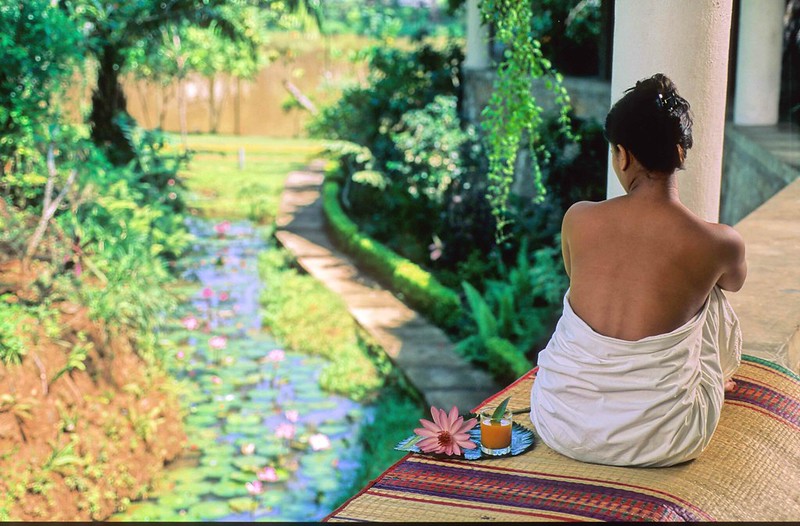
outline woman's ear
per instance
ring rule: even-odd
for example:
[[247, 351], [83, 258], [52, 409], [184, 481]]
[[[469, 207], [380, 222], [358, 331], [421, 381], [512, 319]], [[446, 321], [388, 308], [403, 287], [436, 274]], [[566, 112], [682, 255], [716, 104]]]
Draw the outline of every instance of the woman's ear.
[[631, 160], [631, 154], [628, 149], [619, 144], [614, 146], [617, 148], [618, 161], [620, 169], [623, 171], [627, 170], [629, 168]]

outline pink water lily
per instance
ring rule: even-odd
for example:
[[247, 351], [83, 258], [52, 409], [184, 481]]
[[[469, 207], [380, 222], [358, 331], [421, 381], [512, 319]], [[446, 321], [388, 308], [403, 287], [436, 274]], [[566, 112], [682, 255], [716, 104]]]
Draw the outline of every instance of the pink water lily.
[[194, 316], [187, 316], [183, 318], [182, 317], [181, 322], [186, 329], [191, 331], [196, 329], [200, 326], [200, 321]]
[[217, 234], [222, 235], [226, 234], [229, 229], [230, 229], [231, 225], [232, 224], [228, 221], [224, 221], [220, 223], [219, 223], [214, 226], [214, 228]]
[[247, 482], [245, 485], [248, 492], [252, 495], [259, 494], [263, 492], [263, 486], [262, 481], [256, 480], [251, 482]]
[[284, 350], [280, 349], [274, 349], [267, 354], [267, 360], [276, 363], [285, 360], [285, 354]]
[[284, 414], [287, 420], [294, 423], [298, 421], [299, 417], [299, 412], [296, 410], [286, 410]]
[[278, 476], [276, 471], [272, 466], [267, 466], [257, 473], [257, 477], [259, 481], [266, 482], [274, 482], [278, 480]]
[[432, 406], [431, 411], [433, 422], [425, 419], [419, 419], [423, 427], [415, 429], [414, 433], [424, 438], [418, 444], [419, 448], [425, 453], [443, 453], [449, 455], [462, 455], [461, 449], [473, 449], [478, 446], [470, 439], [468, 432], [478, 421], [474, 418], [464, 421], [463, 417], [458, 415], [457, 407], [453, 406], [448, 415], [443, 409], [439, 409]]
[[230, 297], [229, 293], [224, 291], [219, 293], [218, 297], [220, 301], [227, 301]]
[[226, 348], [227, 344], [227, 339], [223, 336], [215, 336], [210, 338], [208, 343], [211, 348], [219, 350]]
[[282, 423], [277, 426], [275, 432], [275, 436], [279, 438], [290, 440], [295, 436], [296, 430], [295, 426], [290, 423]]
[[201, 294], [203, 298], [208, 299], [212, 298], [214, 294], [213, 290], [209, 287], [205, 287], [202, 291]]

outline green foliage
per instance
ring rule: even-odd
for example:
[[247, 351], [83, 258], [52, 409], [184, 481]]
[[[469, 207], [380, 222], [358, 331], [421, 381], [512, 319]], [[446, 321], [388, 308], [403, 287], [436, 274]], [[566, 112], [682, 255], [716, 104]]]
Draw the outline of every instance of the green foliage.
[[381, 0], [367, 3], [362, 0], [340, 0], [336, 2], [323, 2], [322, 10], [325, 32], [329, 34], [353, 33], [385, 39], [405, 36], [415, 38], [430, 36], [462, 37], [464, 32], [463, 15], [446, 12], [438, 2], [433, 2], [431, 6], [402, 5], [392, 0]]
[[549, 60], [544, 57], [539, 41], [532, 37], [533, 5], [529, 2], [519, 2], [515, 0], [485, 0], [480, 4], [482, 17], [485, 22], [494, 24], [496, 39], [505, 46], [504, 58], [496, 73], [493, 92], [486, 107], [482, 112], [486, 146], [489, 165], [487, 197], [492, 205], [492, 212], [497, 220], [497, 237], [499, 243], [507, 238], [506, 229], [510, 221], [508, 200], [514, 178], [516, 161], [520, 146], [524, 141], [531, 154], [533, 178], [540, 200], [545, 193], [539, 160], [549, 161], [549, 154], [540, 139], [540, 127], [543, 121], [542, 110], [532, 93], [530, 85], [532, 80], [547, 75], [546, 87], [554, 93], [562, 131], [566, 134], [570, 133], [568, 113], [570, 101], [569, 96], [562, 84], [563, 77], [553, 69]]
[[21, 364], [23, 356], [27, 353], [22, 340], [18, 334], [17, 324], [21, 314], [20, 310], [17, 306], [8, 304], [5, 300], [8, 295], [0, 296], [0, 361], [6, 365], [12, 364], [17, 365]]
[[324, 108], [309, 128], [311, 135], [331, 139], [351, 141], [370, 149], [378, 160], [402, 160], [402, 155], [397, 150], [390, 136], [406, 111], [423, 108], [432, 102], [437, 95], [454, 95], [458, 94], [460, 64], [463, 58], [463, 53], [458, 45], [452, 44], [441, 52], [427, 43], [409, 51], [386, 46], [371, 48], [368, 52], [369, 75], [366, 84], [345, 89], [340, 100], [334, 105]]
[[559, 71], [569, 75], [597, 75], [598, 71], [598, 42], [601, 31], [601, 0], [539, 0], [532, 21], [534, 37], [542, 43], [542, 50], [546, 57], [550, 57]]
[[363, 453], [353, 485], [353, 489], [349, 494], [354, 494], [380, 475], [404, 456], [405, 452], [393, 450], [394, 446], [402, 440], [408, 437], [419, 424], [420, 418], [430, 418], [429, 413], [423, 409], [424, 405], [422, 401], [411, 397], [403, 382], [398, 379], [398, 381], [390, 383], [381, 391], [374, 405], [370, 408], [375, 416], [372, 420], [363, 425], [359, 439], [363, 446]]
[[0, 0], [0, 25], [3, 29], [0, 35], [0, 80], [0, 159], [5, 159], [0, 165], [0, 176], [4, 173], [4, 164], [16, 156], [29, 157], [37, 155], [35, 144], [37, 136], [46, 135], [48, 127], [57, 120], [57, 112], [53, 104], [55, 91], [65, 88], [74, 67], [81, 57], [82, 41], [78, 27], [49, 0], [30, 0], [23, 2], [15, 0]]
[[348, 396], [355, 400], [362, 400], [372, 395], [384, 383], [380, 371], [360, 346], [357, 326], [340, 297], [327, 289], [312, 277], [300, 274], [289, 266], [287, 255], [283, 251], [269, 250], [259, 255], [259, 273], [265, 285], [260, 299], [263, 307], [262, 316], [264, 323], [276, 337], [288, 347], [299, 352], [322, 356], [333, 362], [323, 370], [320, 380], [323, 389]]
[[430, 200], [437, 204], [441, 204], [443, 197], [453, 180], [461, 176], [463, 169], [461, 150], [468, 141], [477, 139], [475, 129], [471, 126], [467, 126], [462, 131], [457, 113], [457, 99], [453, 96], [437, 95], [432, 102], [421, 109], [408, 111], [402, 116], [391, 137], [397, 150], [402, 153], [403, 162], [391, 161], [387, 162], [386, 167], [402, 176], [402, 185], [409, 194]]
[[457, 294], [443, 285], [428, 272], [417, 265], [399, 256], [383, 245], [360, 233], [356, 224], [349, 219], [342, 209], [338, 199], [339, 185], [333, 181], [326, 181], [323, 186], [323, 209], [333, 238], [342, 249], [359, 260], [366, 268], [372, 271], [392, 289], [402, 294], [407, 301], [435, 323], [445, 327], [454, 327], [461, 316], [461, 303]]
[[467, 281], [463, 284], [474, 328], [469, 336], [458, 343], [457, 349], [472, 359], [486, 364], [491, 372], [501, 378], [512, 380], [527, 372], [532, 367], [526, 356], [537, 352], [539, 347], [550, 332], [553, 314], [559, 304], [569, 283], [560, 262], [560, 241], [556, 246], [544, 247], [534, 252], [532, 265], [528, 258], [526, 241], [518, 253], [515, 266], [509, 269], [501, 264], [501, 279], [484, 281], [485, 291], [483, 295]]
[[86, 370], [85, 361], [89, 353], [93, 348], [93, 343], [86, 340], [85, 333], [81, 332], [78, 335], [79, 342], [75, 345], [68, 355], [66, 364], [53, 376], [50, 382], [52, 384], [64, 374], [76, 369], [83, 371]]

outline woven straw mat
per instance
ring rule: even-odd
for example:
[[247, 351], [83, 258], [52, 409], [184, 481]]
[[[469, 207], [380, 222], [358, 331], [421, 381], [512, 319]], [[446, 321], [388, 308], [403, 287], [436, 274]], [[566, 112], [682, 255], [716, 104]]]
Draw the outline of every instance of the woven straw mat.
[[[783, 368], [746, 355], [735, 377], [737, 389], [727, 394], [719, 425], [707, 449], [696, 460], [669, 468], [625, 468], [589, 464], [569, 459], [546, 447], [537, 436], [534, 448], [521, 455], [497, 459], [469, 461], [410, 453], [325, 519], [329, 521], [412, 521], [428, 522], [621, 520], [626, 521], [800, 521], [800, 378]], [[483, 403], [480, 408], [511, 396], [511, 409], [527, 408], [535, 369]], [[519, 415], [516, 421], [533, 429], [527, 414]]]

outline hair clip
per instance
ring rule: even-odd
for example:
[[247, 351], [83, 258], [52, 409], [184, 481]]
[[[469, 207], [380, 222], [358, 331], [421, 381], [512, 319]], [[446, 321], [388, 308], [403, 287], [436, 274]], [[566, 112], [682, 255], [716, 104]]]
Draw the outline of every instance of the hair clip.
[[669, 96], [665, 97], [662, 93], [658, 93], [657, 96], [656, 103], [659, 109], [665, 109], [670, 112], [675, 109], [678, 105], [677, 94], [673, 91]]

